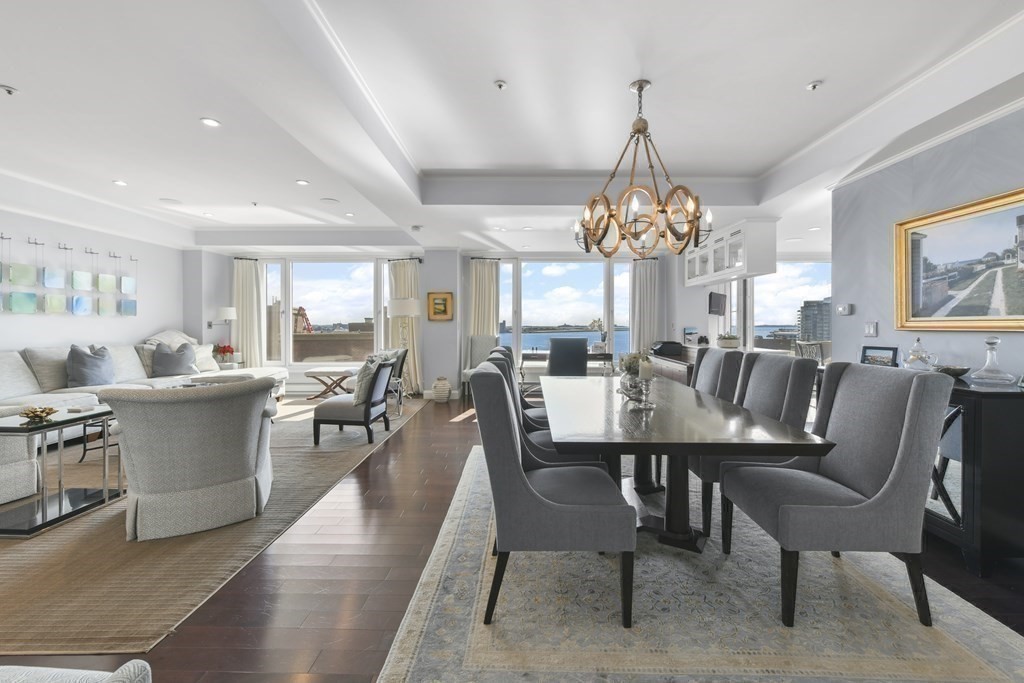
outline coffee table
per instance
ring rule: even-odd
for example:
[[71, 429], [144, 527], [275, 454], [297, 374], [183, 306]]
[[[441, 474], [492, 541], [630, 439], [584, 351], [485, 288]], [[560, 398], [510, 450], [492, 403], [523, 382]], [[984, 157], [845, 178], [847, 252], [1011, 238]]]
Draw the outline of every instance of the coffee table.
[[[29, 421], [19, 416], [0, 418], [0, 437], [13, 438], [21, 437], [27, 440], [29, 448], [38, 447], [41, 478], [40, 492], [19, 505], [17, 501], [6, 505], [0, 515], [0, 537], [29, 537], [87, 511], [108, 504], [120, 497], [124, 489], [123, 474], [119, 457], [116, 489], [110, 489], [109, 454], [109, 423], [114, 414], [108, 405], [91, 406], [81, 412], [70, 412], [66, 407], [43, 421]], [[101, 488], [65, 488], [63, 461], [66, 429], [80, 426], [84, 428], [93, 425], [101, 426], [103, 457]], [[56, 486], [52, 491], [49, 485], [46, 464], [47, 452], [46, 435], [56, 432], [58, 461]], [[39, 446], [35, 446], [37, 438]]]
[[305, 371], [304, 375], [316, 380], [324, 387], [319, 393], [307, 397], [307, 400], [311, 400], [330, 397], [329, 396], [347, 392], [339, 391], [344, 380], [354, 375], [355, 371], [349, 368], [344, 368], [337, 366], [320, 366]]

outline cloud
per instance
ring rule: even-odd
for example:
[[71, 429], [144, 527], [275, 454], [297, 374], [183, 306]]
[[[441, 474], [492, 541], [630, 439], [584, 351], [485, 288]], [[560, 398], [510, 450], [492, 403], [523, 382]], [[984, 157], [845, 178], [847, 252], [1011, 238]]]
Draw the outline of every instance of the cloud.
[[366, 317], [373, 317], [374, 283], [374, 263], [346, 264], [331, 263], [317, 264], [295, 264], [292, 286], [294, 307], [303, 306], [312, 324], [326, 325], [336, 323], [362, 322]]
[[535, 272], [528, 268], [524, 268], [522, 271], [522, 277], [524, 278], [532, 276]]
[[777, 273], [754, 278], [754, 325], [793, 325], [797, 323], [798, 311], [804, 301], [820, 300], [831, 295], [830, 270], [823, 274], [813, 272], [822, 269], [821, 264], [778, 263]]
[[559, 277], [566, 274], [567, 272], [579, 269], [579, 264], [575, 263], [564, 263], [560, 264], [551, 264], [544, 266], [541, 270], [542, 274], [548, 277]]
[[544, 298], [550, 302], [555, 303], [561, 303], [571, 301], [575, 301], [581, 298], [582, 294], [578, 289], [570, 286], [563, 286], [552, 289], [544, 294]]

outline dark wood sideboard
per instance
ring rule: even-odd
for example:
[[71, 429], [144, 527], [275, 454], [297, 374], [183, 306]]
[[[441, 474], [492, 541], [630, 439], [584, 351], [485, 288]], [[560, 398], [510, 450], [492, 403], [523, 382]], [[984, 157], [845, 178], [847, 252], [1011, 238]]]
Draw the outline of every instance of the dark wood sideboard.
[[962, 407], [964, 412], [948, 431], [940, 444], [940, 452], [949, 457], [942, 480], [957, 514], [951, 514], [941, 500], [933, 496], [926, 506], [925, 530], [958, 545], [962, 550], [968, 569], [976, 575], [983, 576], [989, 572], [995, 559], [1003, 557], [1024, 557], [1024, 391], [1014, 386], [1000, 387], [973, 385], [957, 380], [950, 403]]

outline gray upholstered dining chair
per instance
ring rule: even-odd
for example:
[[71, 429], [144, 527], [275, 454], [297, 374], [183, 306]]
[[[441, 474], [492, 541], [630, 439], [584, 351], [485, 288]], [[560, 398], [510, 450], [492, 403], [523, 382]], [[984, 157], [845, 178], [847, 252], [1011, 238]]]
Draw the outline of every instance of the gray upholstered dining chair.
[[546, 374], [550, 376], [587, 376], [587, 350], [588, 340], [583, 337], [572, 337], [568, 338], [551, 338]]
[[[701, 347], [698, 351], [691, 375], [690, 386], [699, 391], [710, 394], [718, 398], [733, 402], [743, 357], [742, 351], [721, 349], [710, 347]], [[662, 467], [662, 456], [658, 454], [655, 458], [655, 480], [660, 486]]]
[[508, 385], [498, 369], [490, 363], [482, 363], [470, 378], [493, 499], [496, 530], [497, 560], [483, 623], [491, 623], [510, 552], [531, 551], [591, 551], [620, 553], [622, 624], [628, 628], [632, 623], [633, 558], [636, 544], [636, 514], [607, 473], [600, 468], [585, 466], [539, 468], [525, 471], [520, 462], [521, 438]]
[[723, 551], [731, 553], [732, 511], [734, 503], [781, 545], [783, 624], [793, 626], [799, 553], [803, 551], [872, 551], [893, 553], [906, 564], [920, 622], [930, 627], [931, 619], [920, 561], [924, 513], [931, 472], [954, 379], [945, 374], [836, 362], [826, 367], [813, 432], [837, 444], [824, 459], [796, 458], [777, 464], [724, 463], [721, 467], [723, 527]]
[[527, 400], [519, 383], [513, 353], [504, 346], [497, 346], [491, 349], [490, 355], [499, 354], [505, 359], [511, 371], [512, 389], [514, 402], [518, 398], [525, 420], [534, 427], [540, 429], [548, 429], [547, 411], [544, 407], [538, 406]]
[[[804, 429], [818, 364], [814, 360], [778, 354], [748, 353], [743, 356], [734, 403], [756, 413], [767, 416], [796, 428]], [[689, 456], [688, 461], [689, 470], [700, 478], [702, 485], [702, 515], [704, 535], [710, 536], [714, 486], [719, 480], [720, 464], [725, 461], [744, 461], [743, 458], [724, 456]], [[789, 458], [784, 456], [777, 458], [761, 458], [750, 461], [755, 463], [782, 462]]]
[[204, 387], [165, 389], [106, 389], [99, 392], [99, 399], [110, 406], [118, 423], [116, 428], [127, 479], [126, 539], [148, 540], [195, 533], [249, 519], [261, 514], [270, 496], [273, 474], [269, 442], [272, 417], [277, 414], [276, 403], [269, 398], [276, 381], [269, 377]]

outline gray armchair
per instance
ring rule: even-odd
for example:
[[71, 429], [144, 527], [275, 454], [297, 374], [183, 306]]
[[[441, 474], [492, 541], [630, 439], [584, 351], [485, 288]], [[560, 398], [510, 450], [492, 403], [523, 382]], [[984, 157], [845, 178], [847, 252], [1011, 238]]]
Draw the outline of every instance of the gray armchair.
[[920, 560], [925, 501], [953, 379], [946, 375], [842, 362], [830, 364], [825, 371], [813, 432], [837, 444], [824, 459], [798, 458], [779, 464], [758, 465], [726, 462], [721, 467], [724, 553], [731, 552], [732, 505], [737, 505], [781, 545], [782, 564], [782, 623], [793, 626], [799, 551], [830, 550], [837, 556], [841, 550], [891, 552], [906, 564], [921, 624], [932, 625]]
[[491, 350], [498, 342], [498, 337], [494, 335], [471, 335], [468, 339], [467, 357], [467, 362], [462, 372], [462, 383], [468, 387], [469, 379], [477, 366], [487, 358]]
[[587, 350], [588, 340], [583, 337], [573, 337], [569, 338], [550, 338], [550, 347], [547, 366], [547, 376], [587, 376]]
[[470, 378], [493, 497], [496, 528], [497, 561], [483, 623], [491, 623], [510, 551], [591, 551], [620, 553], [622, 621], [624, 627], [631, 627], [633, 558], [636, 542], [636, 514], [606, 472], [590, 466], [542, 468], [525, 471], [520, 463], [521, 438], [514, 411], [514, 405], [505, 380], [493, 365], [484, 362]]
[[[39, 490], [39, 468], [37, 459], [38, 437], [32, 439], [33, 446], [24, 436], [0, 436], [0, 505], [36, 494]], [[0, 417], [8, 417], [17, 415], [27, 406], [1, 406]]]
[[0, 666], [0, 681], [7, 683], [152, 683], [152, 674], [150, 665], [143, 660], [135, 659], [127, 662], [113, 672], [92, 671], [73, 669], [19, 666]]
[[368, 443], [374, 443], [373, 422], [381, 419], [384, 423], [385, 431], [390, 431], [390, 422], [387, 412], [387, 393], [396, 364], [396, 360], [380, 361], [372, 376], [369, 394], [366, 401], [360, 404], [355, 404], [355, 393], [332, 396], [314, 408], [313, 431], [314, 445], [319, 445], [321, 425], [337, 425], [341, 431], [345, 425], [362, 426], [366, 430]]
[[[743, 356], [734, 403], [754, 412], [767, 416], [799, 429], [804, 428], [817, 369], [817, 361], [776, 354], [748, 353]], [[720, 466], [725, 461], [744, 461], [743, 458], [723, 456], [689, 456], [688, 461], [689, 469], [699, 477], [702, 483], [702, 514], [704, 535], [710, 536], [714, 485], [719, 480]], [[749, 461], [757, 464], [768, 462], [783, 462], [789, 458], [781, 457], [772, 459], [762, 458]]]
[[269, 443], [271, 420], [277, 411], [275, 402], [269, 400], [276, 381], [271, 377], [206, 387], [137, 390], [113, 389], [100, 391], [99, 400], [110, 405], [118, 422], [119, 443], [127, 478], [126, 539], [141, 541], [194, 533], [249, 519], [261, 513], [270, 495], [273, 475]]

